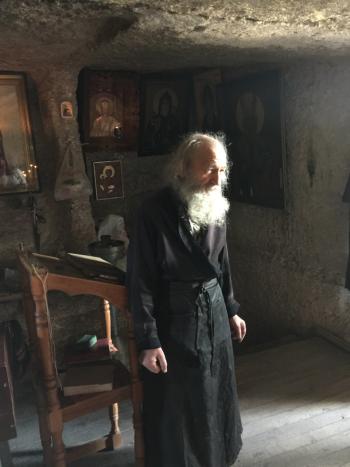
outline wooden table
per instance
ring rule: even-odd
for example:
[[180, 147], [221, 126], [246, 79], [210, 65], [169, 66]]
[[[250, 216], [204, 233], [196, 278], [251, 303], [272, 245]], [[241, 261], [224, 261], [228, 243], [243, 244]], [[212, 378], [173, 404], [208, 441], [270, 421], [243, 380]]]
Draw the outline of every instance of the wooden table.
[[[30, 347], [33, 358], [33, 378], [36, 388], [40, 432], [46, 466], [65, 467], [66, 463], [87, 454], [106, 448], [113, 448], [120, 445], [120, 433], [118, 423], [118, 401], [129, 398], [132, 400], [134, 415], [135, 449], [136, 466], [143, 467], [143, 443], [141, 413], [142, 389], [138, 374], [138, 363], [131, 316], [128, 310], [126, 288], [112, 281], [85, 277], [65, 261], [61, 259], [35, 254], [31, 254], [21, 251], [19, 255], [20, 269], [22, 273], [24, 308], [30, 343]], [[87, 395], [76, 402], [65, 405], [62, 401], [58, 382], [50, 317], [47, 301], [47, 293], [52, 290], [61, 291], [69, 295], [94, 295], [115, 306], [126, 317], [128, 324], [128, 344], [130, 364], [130, 379], [128, 383], [122, 380], [112, 391]], [[112, 425], [111, 432], [105, 437], [86, 444], [66, 450], [62, 438], [64, 423], [74, 418], [99, 409], [109, 405]]]

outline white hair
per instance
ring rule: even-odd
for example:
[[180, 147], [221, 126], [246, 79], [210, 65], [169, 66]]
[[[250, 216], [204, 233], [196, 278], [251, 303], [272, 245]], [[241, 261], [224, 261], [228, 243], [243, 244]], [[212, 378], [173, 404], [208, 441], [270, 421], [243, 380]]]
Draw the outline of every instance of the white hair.
[[228, 200], [224, 196], [220, 187], [217, 187], [208, 191], [202, 191], [190, 192], [186, 189], [182, 190], [182, 196], [186, 203], [188, 215], [192, 231], [197, 231], [202, 227], [210, 225], [216, 225], [220, 226], [224, 224], [228, 210], [230, 205]]
[[199, 147], [203, 144], [210, 144], [213, 146], [221, 147], [226, 157], [226, 162], [227, 168], [226, 179], [228, 176], [228, 172], [229, 166], [228, 161], [227, 150], [225, 142], [225, 136], [221, 134], [203, 133], [195, 132], [186, 135], [173, 154], [170, 163], [167, 165], [165, 175], [166, 181], [177, 190], [179, 186], [190, 174], [190, 170], [191, 162]]
[[[167, 179], [170, 184], [187, 206], [187, 210], [192, 230], [194, 231], [198, 230], [203, 226], [212, 225], [221, 225], [225, 222], [226, 214], [229, 208], [229, 202], [223, 195], [222, 189], [227, 181], [228, 169], [228, 161], [227, 152], [223, 136], [204, 133], [191, 133], [185, 137], [175, 152], [171, 161], [167, 168]], [[194, 156], [199, 157], [201, 153], [198, 150], [202, 144], [209, 144], [218, 148], [225, 155], [226, 161], [226, 175], [223, 180], [223, 184], [206, 191], [193, 184], [191, 165]]]

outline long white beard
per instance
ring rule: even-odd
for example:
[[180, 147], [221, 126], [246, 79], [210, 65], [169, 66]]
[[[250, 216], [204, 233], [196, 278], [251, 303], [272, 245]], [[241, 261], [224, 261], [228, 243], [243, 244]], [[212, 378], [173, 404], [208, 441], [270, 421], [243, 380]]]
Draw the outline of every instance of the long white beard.
[[229, 202], [223, 195], [220, 187], [215, 187], [208, 190], [208, 191], [199, 190], [194, 191], [184, 187], [183, 186], [180, 193], [187, 205], [188, 213], [193, 230], [197, 230], [201, 227], [212, 225], [223, 225], [229, 208]]

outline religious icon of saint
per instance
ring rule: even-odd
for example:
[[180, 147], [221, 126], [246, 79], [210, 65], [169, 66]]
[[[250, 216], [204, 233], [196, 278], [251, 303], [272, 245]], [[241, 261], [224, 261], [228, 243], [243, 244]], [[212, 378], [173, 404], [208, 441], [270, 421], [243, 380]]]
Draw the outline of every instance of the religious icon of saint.
[[237, 142], [237, 151], [236, 155], [237, 169], [240, 181], [239, 186], [240, 195], [245, 201], [260, 199], [267, 193], [266, 186], [268, 186], [268, 178], [271, 170], [272, 156], [262, 136], [262, 130], [265, 120], [265, 112], [263, 104], [260, 98], [254, 92], [245, 92], [238, 98], [235, 115], [236, 122], [240, 132]]
[[113, 101], [107, 97], [100, 97], [96, 102], [96, 112], [97, 116], [93, 121], [90, 133], [90, 137], [114, 137], [121, 128], [121, 122], [113, 115], [114, 109]]
[[99, 177], [100, 179], [99, 186], [101, 191], [109, 195], [113, 193], [114, 192], [116, 187], [114, 181], [115, 183], [114, 177], [115, 179], [115, 170], [113, 166], [111, 165], [106, 165], [103, 169]]
[[94, 161], [93, 166], [95, 189], [96, 199], [100, 200], [116, 198], [123, 198], [123, 191], [122, 170], [120, 161]]
[[150, 150], [162, 153], [169, 151], [177, 142], [180, 131], [180, 124], [177, 115], [177, 98], [174, 92], [169, 89], [164, 89], [153, 99], [153, 113], [147, 125], [146, 132], [146, 138], [147, 144]]
[[65, 101], [61, 102], [61, 117], [66, 119], [73, 118], [73, 106], [71, 102], [69, 101]]

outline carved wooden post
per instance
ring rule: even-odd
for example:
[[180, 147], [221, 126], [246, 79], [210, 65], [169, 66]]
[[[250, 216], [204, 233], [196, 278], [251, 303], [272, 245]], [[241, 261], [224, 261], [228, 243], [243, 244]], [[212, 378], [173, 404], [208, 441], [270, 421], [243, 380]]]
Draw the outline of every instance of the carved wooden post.
[[51, 338], [47, 313], [46, 294], [44, 287], [39, 278], [32, 276], [32, 281], [31, 285], [32, 291], [32, 295], [35, 305], [35, 319], [38, 353], [40, 360], [40, 368], [47, 398], [48, 423], [51, 439], [51, 459], [54, 467], [66, 467], [65, 456], [65, 447], [62, 439], [63, 423], [60, 407], [54, 362], [51, 345]]
[[[109, 449], [115, 449], [121, 446], [121, 436], [119, 426], [119, 411], [118, 402], [109, 407], [109, 414], [111, 422], [111, 430], [109, 436]], [[111, 328], [110, 305], [108, 300], [104, 299], [103, 302], [105, 319], [106, 331], [106, 335], [108, 342], [110, 352], [113, 352], [117, 350], [114, 346], [112, 341]]]
[[108, 447], [113, 450], [121, 446], [122, 442], [122, 440], [119, 425], [119, 408], [118, 403], [116, 403], [109, 407], [109, 414], [111, 422], [111, 430], [108, 437], [109, 437]]
[[112, 341], [111, 326], [111, 321], [110, 306], [109, 301], [104, 299], [103, 301], [104, 313], [105, 317], [106, 335], [108, 341], [109, 351], [111, 352], [115, 352], [118, 350], [114, 345]]
[[[33, 386], [35, 390], [36, 404], [39, 421], [39, 429], [42, 446], [45, 465], [52, 465], [51, 441], [51, 437], [45, 406], [45, 398], [41, 384], [39, 374], [40, 363], [38, 355], [38, 346], [36, 333], [35, 316], [35, 306], [30, 291], [31, 286], [25, 275], [22, 276], [23, 286], [23, 306], [26, 323], [28, 331], [29, 349], [31, 357], [31, 377]], [[22, 269], [24, 267], [22, 263], [21, 265]]]

